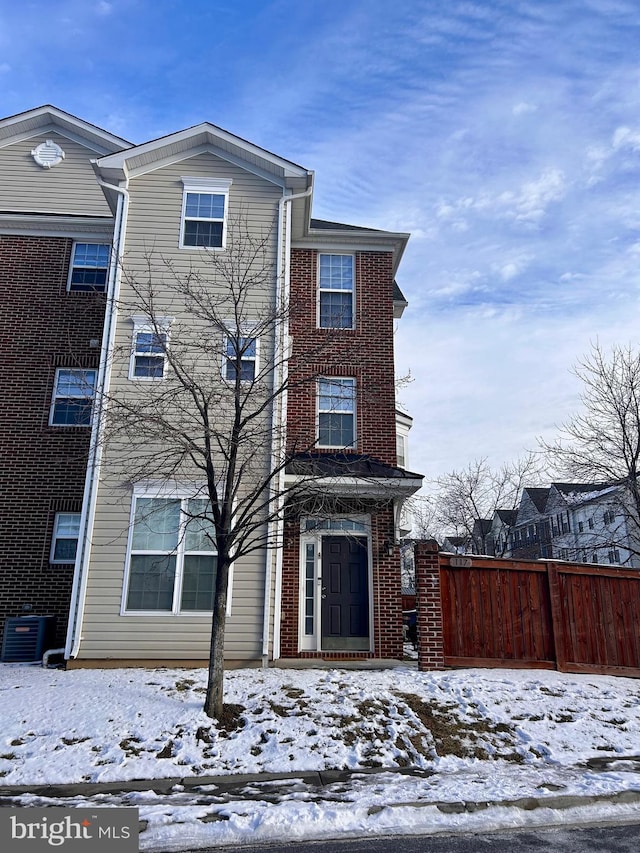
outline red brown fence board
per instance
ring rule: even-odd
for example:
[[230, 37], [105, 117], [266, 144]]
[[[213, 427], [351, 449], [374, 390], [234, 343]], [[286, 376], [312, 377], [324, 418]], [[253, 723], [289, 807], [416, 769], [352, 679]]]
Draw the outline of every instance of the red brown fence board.
[[[556, 668], [562, 671], [616, 674], [640, 677], [640, 571], [589, 564], [578, 564], [550, 561], [518, 561], [437, 554], [439, 572], [433, 572], [434, 543], [422, 543], [416, 550], [417, 567], [427, 558], [432, 564], [431, 578], [438, 579], [443, 626], [436, 626], [431, 637], [428, 620], [418, 618], [419, 664], [422, 669], [432, 668], [438, 658], [436, 646], [441, 635], [441, 661], [444, 666], [475, 666]], [[417, 609], [420, 616], [423, 593], [417, 583]]]

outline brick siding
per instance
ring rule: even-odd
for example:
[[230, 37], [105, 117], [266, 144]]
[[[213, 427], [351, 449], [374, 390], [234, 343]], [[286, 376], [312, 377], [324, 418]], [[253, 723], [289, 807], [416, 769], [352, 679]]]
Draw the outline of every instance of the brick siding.
[[[317, 250], [293, 248], [291, 260], [291, 304], [290, 331], [293, 341], [292, 355], [289, 363], [288, 432], [289, 449], [303, 451], [313, 448], [316, 437], [316, 380], [318, 376], [354, 377], [357, 385], [356, 424], [357, 445], [352, 452], [369, 454], [385, 464], [396, 466], [395, 387], [393, 341], [393, 293], [392, 254], [387, 252], [355, 252], [355, 329], [317, 329]], [[299, 651], [298, 623], [300, 570], [299, 565], [299, 522], [293, 521], [287, 527], [283, 556], [281, 651], [283, 657], [320, 658], [331, 660], [356, 660], [366, 658], [401, 659], [403, 654], [401, 578], [398, 548], [391, 557], [385, 554], [385, 544], [394, 538], [392, 506], [344, 506], [343, 510], [357, 513], [370, 512], [372, 521], [372, 552], [373, 652], [321, 652]]]
[[290, 447], [306, 450], [315, 442], [316, 408], [316, 379], [319, 375], [354, 377], [357, 385], [356, 424], [357, 444], [353, 452], [369, 454], [387, 464], [396, 466], [395, 387], [393, 341], [393, 293], [392, 254], [387, 252], [355, 252], [355, 329], [317, 329], [317, 252], [309, 249], [293, 249], [291, 261], [291, 311], [290, 330], [293, 340], [292, 356], [289, 365], [291, 388], [288, 401], [288, 435]]
[[72, 239], [0, 235], [0, 456], [0, 635], [7, 616], [56, 614], [57, 618], [56, 646], [64, 644], [73, 571], [73, 565], [49, 565], [49, 557], [55, 512], [79, 512], [81, 508], [89, 438], [88, 427], [48, 427], [48, 422], [56, 367], [97, 368], [99, 349], [90, 347], [90, 340], [101, 338], [104, 313], [104, 295], [66, 292]]

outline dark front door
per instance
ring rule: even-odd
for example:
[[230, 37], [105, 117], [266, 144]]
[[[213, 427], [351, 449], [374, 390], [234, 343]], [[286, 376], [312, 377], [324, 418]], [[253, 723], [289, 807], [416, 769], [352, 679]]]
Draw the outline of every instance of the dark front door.
[[322, 650], [369, 650], [369, 612], [367, 542], [366, 538], [346, 536], [330, 536], [322, 538], [322, 606], [321, 610]]

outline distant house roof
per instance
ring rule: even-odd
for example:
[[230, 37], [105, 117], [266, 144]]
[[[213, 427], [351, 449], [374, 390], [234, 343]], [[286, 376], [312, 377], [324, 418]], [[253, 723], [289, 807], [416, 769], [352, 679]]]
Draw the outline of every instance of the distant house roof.
[[497, 509], [495, 514], [505, 525], [510, 526], [514, 525], [516, 521], [517, 517], [517, 510], [513, 510]]
[[539, 511], [542, 512], [545, 510], [546, 504], [550, 490], [550, 488], [525, 488], [524, 490]]

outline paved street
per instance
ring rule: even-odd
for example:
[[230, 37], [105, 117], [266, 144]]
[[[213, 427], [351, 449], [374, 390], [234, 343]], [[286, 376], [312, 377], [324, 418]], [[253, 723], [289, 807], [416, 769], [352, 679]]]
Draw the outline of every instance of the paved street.
[[520, 832], [504, 832], [488, 834], [468, 834], [456, 836], [434, 836], [418, 837], [396, 836], [373, 839], [360, 839], [340, 841], [291, 842], [283, 845], [271, 845], [244, 847], [218, 847], [207, 850], [188, 851], [188, 853], [241, 853], [515, 853], [609, 853], [637, 853], [640, 848], [640, 824], [626, 824], [622, 825], [569, 829], [552, 829], [546, 830], [530, 829]]

